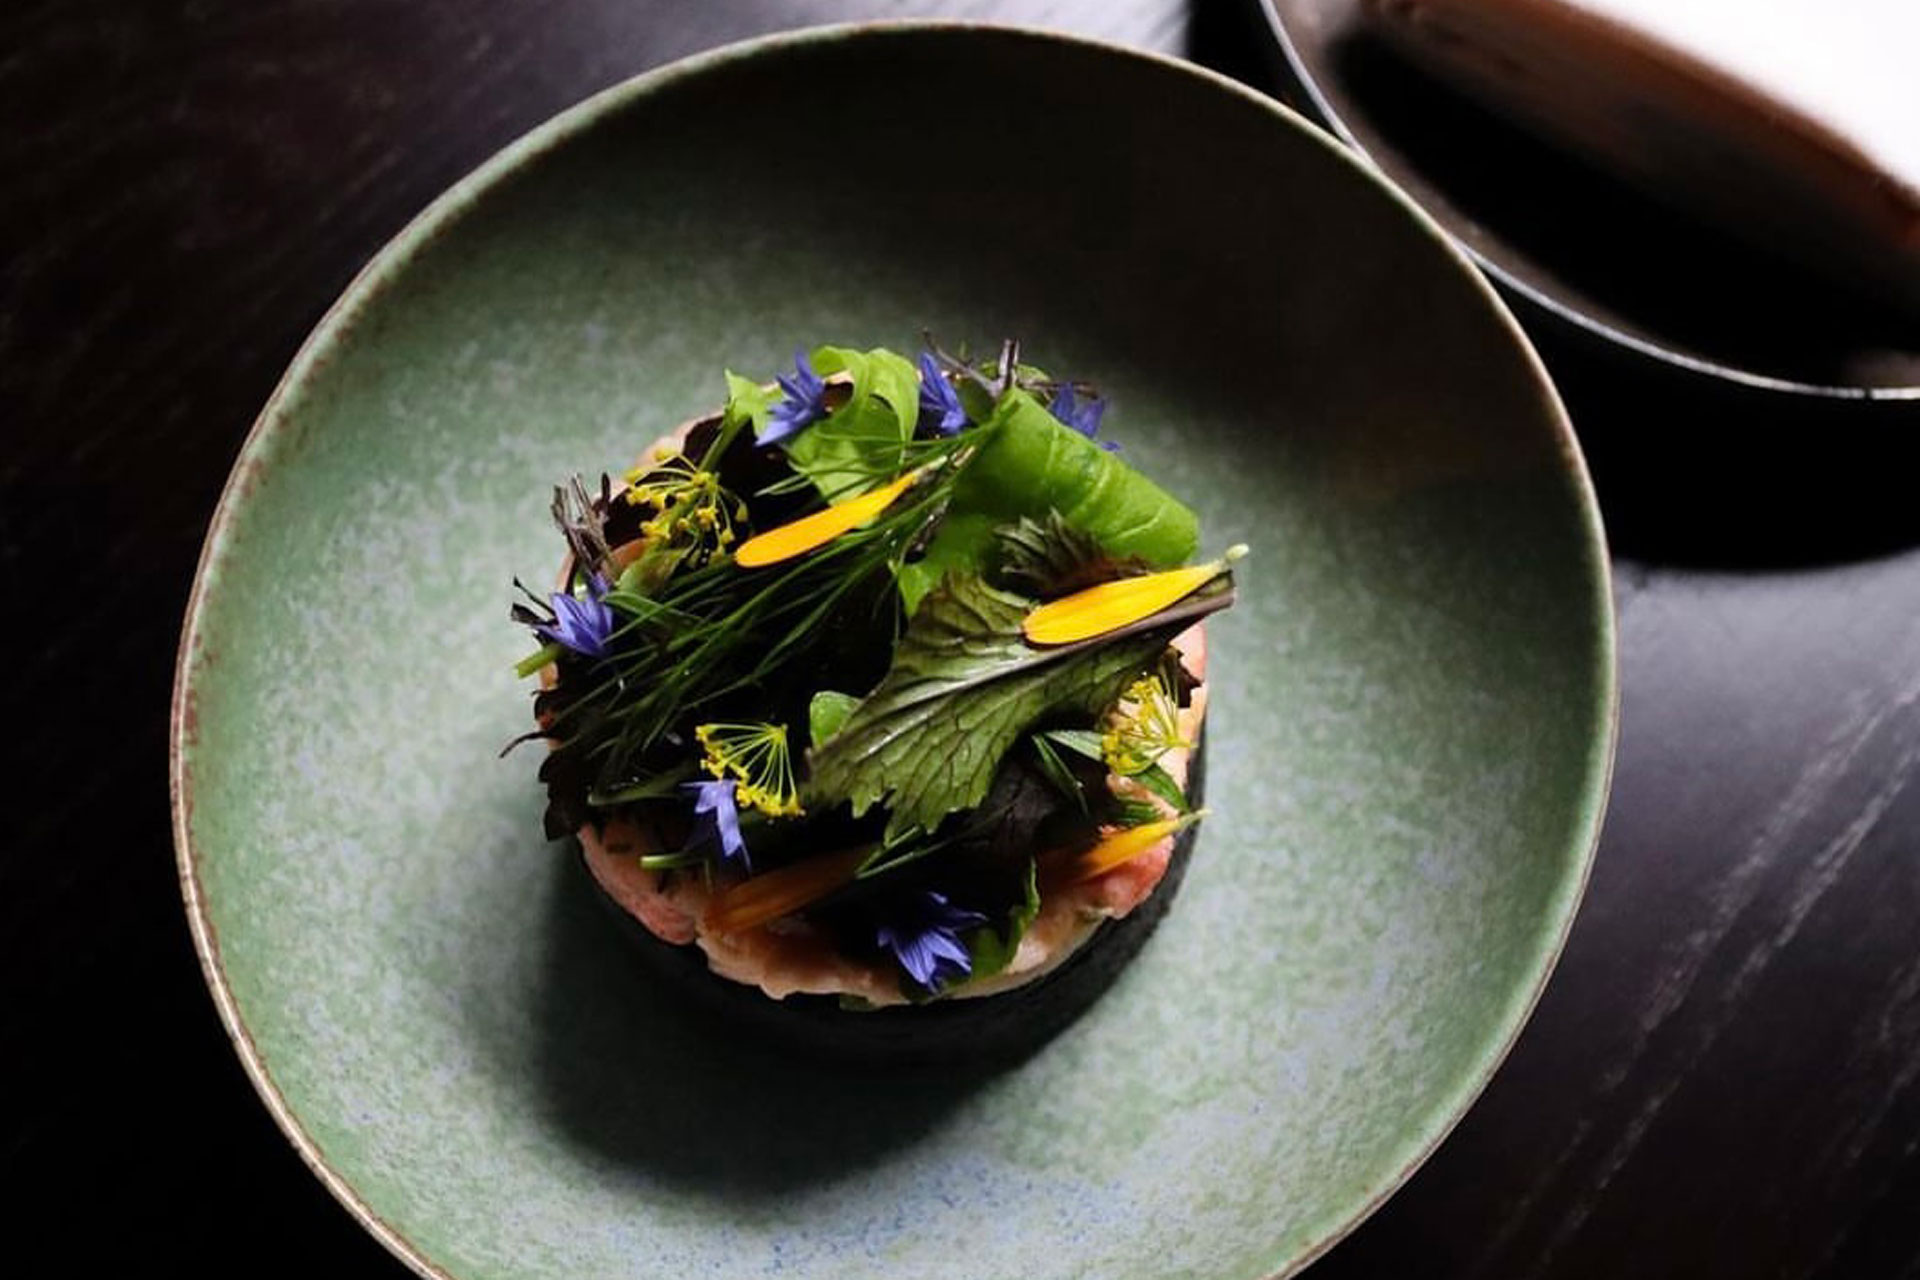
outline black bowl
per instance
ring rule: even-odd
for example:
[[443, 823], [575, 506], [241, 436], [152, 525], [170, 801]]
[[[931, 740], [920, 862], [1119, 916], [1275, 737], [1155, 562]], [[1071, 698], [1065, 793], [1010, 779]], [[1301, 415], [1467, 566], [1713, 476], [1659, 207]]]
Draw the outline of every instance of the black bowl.
[[[1920, 532], [1920, 516], [1898, 480], [1920, 424], [1920, 336], [1911, 321], [1837, 290], [1685, 216], [1561, 152], [1411, 65], [1365, 31], [1357, 0], [1242, 0], [1267, 57], [1270, 88], [1372, 162], [1447, 230], [1502, 289], [1553, 374], [1582, 436], [1616, 549], [1657, 559], [1736, 561], [1823, 561], [1907, 544]], [[1848, 508], [1842, 518], [1813, 508], [1837, 498]]]

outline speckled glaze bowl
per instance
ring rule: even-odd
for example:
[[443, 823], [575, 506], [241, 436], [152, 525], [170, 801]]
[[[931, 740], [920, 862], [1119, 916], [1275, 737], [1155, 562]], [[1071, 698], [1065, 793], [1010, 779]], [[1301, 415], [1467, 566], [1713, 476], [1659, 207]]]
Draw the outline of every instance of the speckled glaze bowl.
[[[722, 50], [615, 87], [537, 130], [452, 189], [376, 258], [319, 326], [256, 425], [213, 522], [182, 640], [172, 761], [181, 877], [209, 982], [247, 1068], [288, 1137], [350, 1212], [423, 1275], [479, 1277], [1261, 1277], [1290, 1272], [1325, 1248], [1407, 1177], [1483, 1087], [1536, 999], [1581, 896], [1613, 747], [1613, 636], [1604, 545], [1580, 460], [1552, 390], [1506, 312], [1436, 228], [1377, 178], [1276, 105], [1191, 66], [1040, 34], [952, 26], [821, 30]], [[509, 669], [526, 642], [505, 617], [510, 579], [550, 573], [549, 484], [612, 465], [721, 397], [720, 366], [770, 371], [802, 342], [912, 345], [924, 326], [949, 345], [1019, 335], [1052, 367], [1101, 382], [1126, 453], [1202, 511], [1209, 548], [1248, 541], [1240, 605], [1212, 628], [1211, 807], [1181, 898], [1145, 951], [1087, 1016], [1016, 1068], [871, 1076], [807, 1064], [689, 1023], [647, 986], [559, 848], [541, 840], [533, 756], [497, 754], [527, 724], [528, 694]]]

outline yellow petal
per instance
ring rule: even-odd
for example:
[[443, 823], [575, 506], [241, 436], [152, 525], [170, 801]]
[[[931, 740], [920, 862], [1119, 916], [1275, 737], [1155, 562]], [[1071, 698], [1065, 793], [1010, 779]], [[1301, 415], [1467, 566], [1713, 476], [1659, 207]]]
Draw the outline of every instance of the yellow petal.
[[917, 472], [911, 471], [879, 489], [832, 505], [824, 510], [760, 534], [741, 544], [735, 554], [735, 562], [743, 568], [765, 567], [807, 553], [876, 517], [902, 495], [916, 478]]
[[1107, 582], [1044, 604], [1029, 612], [1023, 623], [1023, 633], [1030, 643], [1048, 645], [1069, 643], [1092, 638], [1147, 618], [1200, 588], [1223, 571], [1223, 562], [1212, 563]]
[[1095, 878], [1144, 854], [1158, 844], [1198, 821], [1206, 811], [1199, 811], [1174, 818], [1123, 829], [1105, 837], [1092, 847], [1074, 856], [1058, 869], [1054, 877], [1057, 884], [1074, 884]]
[[753, 877], [717, 894], [704, 920], [709, 928], [722, 932], [737, 932], [750, 929], [808, 906], [851, 881], [861, 865], [874, 851], [870, 844], [814, 858]]

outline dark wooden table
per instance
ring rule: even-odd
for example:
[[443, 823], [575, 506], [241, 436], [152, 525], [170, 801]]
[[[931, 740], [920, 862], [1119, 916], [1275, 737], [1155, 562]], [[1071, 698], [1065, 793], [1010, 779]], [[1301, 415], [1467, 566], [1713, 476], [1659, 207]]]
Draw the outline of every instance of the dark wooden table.
[[[13, 0], [0, 11], [0, 550], [6, 600], [7, 854], [0, 864], [7, 1246], [38, 1274], [88, 1274], [109, 1260], [152, 1274], [270, 1273], [299, 1262], [353, 1277], [404, 1274], [312, 1180], [268, 1120], [227, 1046], [195, 965], [175, 889], [163, 765], [173, 645], [201, 535], [235, 448], [299, 341], [360, 264], [439, 190], [517, 134], [596, 89], [679, 55], [756, 32], [849, 17], [933, 15], [1040, 23], [1184, 55], [1264, 84], [1259, 32], [1238, 0], [791, 0]], [[1582, 419], [1617, 548], [1624, 698], [1615, 797], [1586, 905], [1546, 998], [1491, 1089], [1425, 1169], [1314, 1272], [1322, 1277], [1920, 1277], [1920, 786], [1920, 507], [1913, 485], [1815, 517], [1812, 492], [1912, 464], [1904, 440], [1834, 462], [1829, 441], [1770, 435], [1768, 476], [1726, 479], [1725, 460], [1689, 457], [1689, 430], [1616, 380]]]

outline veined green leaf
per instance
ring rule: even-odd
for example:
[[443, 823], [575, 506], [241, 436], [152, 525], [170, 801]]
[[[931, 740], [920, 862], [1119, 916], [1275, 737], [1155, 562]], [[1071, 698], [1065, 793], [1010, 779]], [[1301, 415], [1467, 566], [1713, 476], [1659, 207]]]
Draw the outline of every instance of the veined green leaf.
[[[1053, 783], [1019, 754], [1011, 754], [1000, 763], [983, 804], [945, 823], [935, 835], [915, 832], [893, 843], [880, 845], [861, 865], [855, 878], [871, 880], [937, 854], [957, 874], [972, 883], [967, 906], [992, 912], [977, 894], [991, 882], [1005, 881], [1001, 869], [1012, 870], [1009, 892], [1001, 895], [1004, 907], [1018, 901], [1023, 891], [1026, 861], [1041, 844], [1041, 832], [1054, 818], [1070, 813]], [[987, 888], [987, 900], [994, 898], [993, 890]], [[980, 873], [993, 868], [983, 881]]]
[[809, 741], [815, 748], [837, 733], [861, 701], [853, 695], [831, 690], [821, 690], [813, 695], [809, 703]]
[[991, 588], [977, 577], [951, 577], [916, 613], [898, 644], [886, 676], [833, 737], [809, 754], [812, 772], [804, 804], [812, 811], [848, 801], [857, 817], [883, 802], [892, 809], [887, 830], [889, 842], [915, 830], [932, 831], [947, 814], [981, 804], [1002, 758], [1020, 735], [1051, 714], [1096, 715], [1111, 705], [1128, 682], [1150, 667], [1173, 636], [1196, 618], [1225, 606], [1232, 593], [1197, 594], [1130, 628], [1088, 641], [1039, 650], [1025, 643], [1019, 627], [1033, 601]]
[[1140, 570], [1139, 562], [1116, 560], [1088, 534], [1066, 522], [1057, 511], [1050, 510], [1042, 517], [1025, 516], [994, 529], [995, 580], [1011, 589], [1051, 600]]
[[1032, 512], [1053, 509], [1066, 524], [1093, 538], [1110, 556], [1139, 558], [1148, 568], [1163, 569], [1184, 565], [1199, 549], [1198, 520], [1192, 511], [1122, 460], [1058, 421], [1029, 393], [1016, 389], [1003, 396], [989, 419], [976, 430], [977, 449], [956, 480], [947, 513], [922, 559], [904, 567], [898, 581], [910, 616], [946, 574], [980, 574], [994, 548], [994, 530]]
[[912, 436], [918, 416], [918, 378], [912, 363], [885, 348], [866, 352], [825, 345], [811, 353], [812, 366], [823, 377], [844, 373], [852, 380], [848, 400], [825, 419], [806, 428], [787, 445], [788, 461], [831, 502], [853, 497], [897, 477], [906, 467], [906, 447]]

